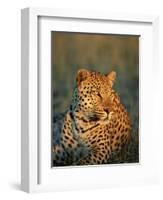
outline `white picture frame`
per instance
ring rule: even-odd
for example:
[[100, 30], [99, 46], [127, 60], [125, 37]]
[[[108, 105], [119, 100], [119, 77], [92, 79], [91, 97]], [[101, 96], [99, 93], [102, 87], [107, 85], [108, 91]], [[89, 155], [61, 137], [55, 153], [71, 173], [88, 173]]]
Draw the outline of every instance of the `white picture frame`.
[[[134, 185], [155, 184], [159, 182], [158, 163], [158, 157], [156, 153], [159, 150], [157, 145], [159, 141], [158, 136], [159, 132], [156, 121], [154, 116], [155, 110], [153, 106], [157, 98], [157, 90], [153, 91], [152, 98], [150, 91], [157, 83], [158, 59], [158, 16], [143, 16], [97, 12], [96, 13], [90, 12], [47, 9], [43, 8], [26, 8], [22, 9], [21, 24], [21, 45], [22, 60], [21, 58], [22, 71], [21, 75], [22, 79], [21, 84], [22, 100], [21, 108], [22, 112], [21, 141], [21, 186], [22, 190], [27, 192], [48, 191], [53, 191], [77, 189], [87, 189], [104, 188], [117, 186]], [[84, 32], [141, 35], [140, 52], [140, 120], [140, 162], [136, 164], [100, 166], [100, 167], [95, 166], [87, 167], [51, 168], [50, 155], [51, 144], [50, 137], [51, 133], [50, 128], [50, 114], [51, 110], [50, 106], [51, 90], [51, 62], [50, 55], [51, 51], [50, 42], [50, 31], [54, 30], [65, 31], [73, 31]], [[46, 69], [44, 66], [48, 66]]]

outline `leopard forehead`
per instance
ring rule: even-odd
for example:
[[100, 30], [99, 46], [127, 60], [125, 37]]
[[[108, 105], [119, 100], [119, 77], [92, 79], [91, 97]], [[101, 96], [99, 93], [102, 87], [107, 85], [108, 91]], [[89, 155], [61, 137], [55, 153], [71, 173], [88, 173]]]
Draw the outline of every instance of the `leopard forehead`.
[[91, 92], [95, 92], [95, 91], [99, 92], [103, 92], [103, 93], [111, 91], [111, 87], [107, 78], [106, 76], [105, 78], [105, 75], [98, 74], [92, 73], [90, 77], [89, 77], [84, 81], [82, 83], [79, 88], [80, 91], [83, 92], [87, 92], [87, 93]]

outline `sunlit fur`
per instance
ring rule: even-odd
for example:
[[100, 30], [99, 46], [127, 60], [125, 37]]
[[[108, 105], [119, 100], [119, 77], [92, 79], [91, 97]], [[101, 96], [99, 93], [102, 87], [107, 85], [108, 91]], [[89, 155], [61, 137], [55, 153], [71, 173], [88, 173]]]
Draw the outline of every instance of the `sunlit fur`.
[[[114, 91], [113, 87], [116, 77], [116, 72], [111, 72], [105, 75], [97, 72], [92, 72], [85, 69], [82, 69], [78, 71], [76, 79], [76, 84], [74, 90], [71, 104], [63, 119], [60, 127], [60, 131], [56, 131], [60, 138], [57, 144], [54, 142], [53, 151], [53, 159], [54, 165], [74, 165], [97, 164], [107, 163], [109, 160], [111, 155], [117, 151], [120, 151], [126, 147], [129, 141], [131, 132], [131, 123], [127, 112], [124, 107], [121, 103], [118, 94]], [[56, 132], [54, 133], [54, 141], [55, 141]]]

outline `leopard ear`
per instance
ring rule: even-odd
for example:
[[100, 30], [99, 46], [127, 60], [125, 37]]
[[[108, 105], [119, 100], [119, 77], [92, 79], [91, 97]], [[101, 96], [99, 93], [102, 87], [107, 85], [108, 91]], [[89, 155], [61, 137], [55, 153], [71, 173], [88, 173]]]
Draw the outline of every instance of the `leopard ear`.
[[111, 87], [112, 87], [115, 81], [116, 77], [116, 73], [117, 72], [113, 71], [108, 74], [107, 75], [108, 78], [111, 85]]
[[84, 69], [80, 69], [77, 74], [77, 76], [76, 81], [78, 85], [83, 81], [87, 79], [87, 78], [90, 74], [90, 72], [88, 70]]

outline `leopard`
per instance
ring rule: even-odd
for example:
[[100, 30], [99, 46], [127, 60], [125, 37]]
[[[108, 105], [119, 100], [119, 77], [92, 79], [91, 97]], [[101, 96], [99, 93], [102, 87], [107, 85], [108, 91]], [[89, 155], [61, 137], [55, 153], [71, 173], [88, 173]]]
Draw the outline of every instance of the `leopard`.
[[117, 75], [115, 71], [112, 71], [106, 74], [86, 69], [80, 69], [77, 73], [75, 85], [70, 105], [66, 112], [57, 120], [55, 120], [53, 131], [52, 156], [53, 164], [54, 166], [77, 165], [88, 165], [107, 164], [113, 155], [119, 152], [124, 152], [128, 145], [131, 137], [132, 127], [131, 119], [125, 107], [122, 103], [118, 94], [114, 89], [114, 85]]

